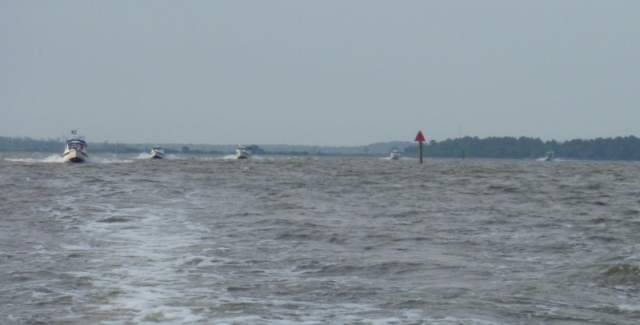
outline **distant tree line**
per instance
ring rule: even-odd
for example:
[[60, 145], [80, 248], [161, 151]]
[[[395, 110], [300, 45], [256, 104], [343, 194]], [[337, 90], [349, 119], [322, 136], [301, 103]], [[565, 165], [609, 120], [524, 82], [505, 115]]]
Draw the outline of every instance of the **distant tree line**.
[[[592, 160], [640, 160], [640, 140], [634, 136], [627, 137], [601, 138], [586, 140], [579, 139], [560, 142], [554, 140], [548, 141], [543, 141], [538, 138], [518, 137], [492, 137], [481, 139], [477, 137], [466, 137], [454, 139], [449, 139], [439, 142], [433, 140], [425, 144], [423, 153], [425, 157], [449, 158], [494, 158], [517, 159], [534, 159], [542, 157], [549, 151], [554, 151], [556, 157], [569, 159]], [[412, 157], [417, 157], [419, 148], [417, 144], [409, 142], [391, 142], [351, 148], [341, 147], [337, 148], [313, 146], [311, 150], [305, 150], [298, 146], [290, 146], [291, 150], [287, 150], [285, 145], [276, 150], [267, 150], [257, 145], [251, 145], [254, 155], [289, 155], [304, 156], [359, 155], [364, 156], [379, 155], [368, 150], [385, 146], [403, 151], [405, 156]], [[63, 150], [64, 142], [60, 139], [34, 139], [27, 137], [0, 137], [0, 151], [25, 152], [59, 152]], [[149, 151], [151, 146], [147, 144], [101, 143], [90, 143], [88, 147], [91, 152], [139, 153]], [[174, 145], [175, 149], [165, 146], [165, 152], [179, 154], [218, 154], [233, 153], [227, 149], [223, 150], [203, 149], [207, 147], [199, 144], [196, 149], [183, 145]]]
[[[27, 137], [18, 137], [14, 138], [8, 137], [0, 137], [0, 151], [23, 152], [62, 152], [66, 141], [59, 139], [49, 139], [45, 140], [41, 139], [34, 139]], [[133, 145], [121, 143], [111, 143], [107, 142], [101, 143], [93, 143], [89, 142], [87, 148], [92, 152], [105, 152], [128, 153], [137, 153], [150, 150], [149, 146], [142, 147], [138, 145]], [[165, 152], [170, 152], [173, 150], [165, 150]]]
[[0, 137], [0, 151], [27, 152], [46, 152], [61, 151], [63, 148], [63, 143], [60, 139], [56, 139], [38, 140], [27, 137], [19, 137], [15, 138], [7, 137]]
[[[547, 151], [554, 151], [556, 157], [569, 159], [592, 160], [640, 160], [640, 140], [634, 136], [606, 138], [599, 138], [587, 140], [578, 139], [562, 142], [552, 141], [543, 141], [538, 138], [518, 137], [491, 137], [483, 139], [476, 137], [467, 137], [455, 139], [449, 139], [439, 142], [431, 141], [423, 146], [423, 156], [428, 157], [460, 157], [464, 156], [468, 158], [496, 158], [533, 159], [543, 157]], [[404, 152], [405, 156], [419, 156], [419, 146], [415, 145], [405, 148]]]

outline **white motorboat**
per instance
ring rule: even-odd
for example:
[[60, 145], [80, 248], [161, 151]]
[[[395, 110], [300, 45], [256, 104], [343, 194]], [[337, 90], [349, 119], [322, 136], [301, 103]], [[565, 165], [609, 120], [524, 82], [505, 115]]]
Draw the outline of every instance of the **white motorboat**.
[[552, 151], [548, 151], [545, 155], [544, 160], [547, 161], [552, 161], [554, 158], [554, 152]]
[[162, 159], [165, 157], [165, 153], [163, 148], [159, 146], [154, 146], [151, 150], [150, 155], [152, 156], [149, 158], [154, 159]]
[[85, 141], [81, 139], [71, 139], [66, 141], [66, 145], [62, 158], [63, 162], [77, 163], [81, 163], [85, 162], [89, 157], [85, 150], [87, 145]]
[[393, 160], [397, 160], [401, 158], [402, 157], [401, 153], [397, 150], [392, 150], [390, 154], [389, 158]]
[[237, 149], [235, 153], [235, 157], [238, 159], [247, 159], [251, 157], [251, 148], [249, 147], [244, 146], [240, 145]]

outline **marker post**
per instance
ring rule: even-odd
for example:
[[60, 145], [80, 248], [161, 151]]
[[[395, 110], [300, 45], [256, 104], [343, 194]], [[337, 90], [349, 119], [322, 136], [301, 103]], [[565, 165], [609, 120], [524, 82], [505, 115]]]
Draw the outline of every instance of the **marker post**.
[[419, 131], [414, 141], [420, 142], [419, 143], [419, 148], [420, 164], [424, 163], [423, 162], [423, 142], [426, 141], [421, 131]]

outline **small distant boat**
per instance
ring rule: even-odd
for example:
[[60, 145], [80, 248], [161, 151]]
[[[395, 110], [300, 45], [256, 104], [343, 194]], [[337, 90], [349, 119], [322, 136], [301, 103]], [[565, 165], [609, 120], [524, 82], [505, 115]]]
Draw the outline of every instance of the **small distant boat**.
[[71, 139], [66, 141], [65, 149], [62, 156], [63, 162], [77, 163], [81, 163], [85, 162], [89, 157], [86, 152], [86, 148], [87, 144], [84, 140], [75, 138], [77, 139]]
[[390, 154], [389, 158], [393, 160], [397, 160], [401, 158], [402, 157], [401, 153], [397, 150], [392, 150]]
[[235, 157], [238, 159], [247, 159], [251, 157], [251, 148], [249, 147], [244, 146], [240, 145], [237, 149], [235, 153]]
[[152, 156], [149, 158], [154, 159], [162, 159], [165, 157], [165, 153], [163, 148], [159, 146], [154, 146], [151, 150], [150, 155]]
[[552, 161], [554, 158], [554, 152], [552, 151], [548, 151], [545, 155], [544, 160], [547, 161]]

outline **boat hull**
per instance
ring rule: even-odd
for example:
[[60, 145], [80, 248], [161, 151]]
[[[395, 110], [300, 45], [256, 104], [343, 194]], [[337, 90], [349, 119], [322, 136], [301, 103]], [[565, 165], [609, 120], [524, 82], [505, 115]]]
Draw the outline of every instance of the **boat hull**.
[[160, 153], [151, 153], [151, 157], [149, 158], [154, 159], [164, 159], [164, 155]]
[[150, 153], [150, 158], [153, 159], [163, 159], [165, 156], [165, 154], [164, 150], [160, 147], [158, 146], [154, 146], [156, 147], [153, 147]]
[[89, 158], [87, 154], [81, 151], [73, 149], [70, 150], [64, 153], [62, 158], [64, 163], [82, 163], [86, 162]]
[[247, 159], [251, 158], [251, 151], [248, 149], [243, 147], [236, 150], [235, 157], [238, 159]]

